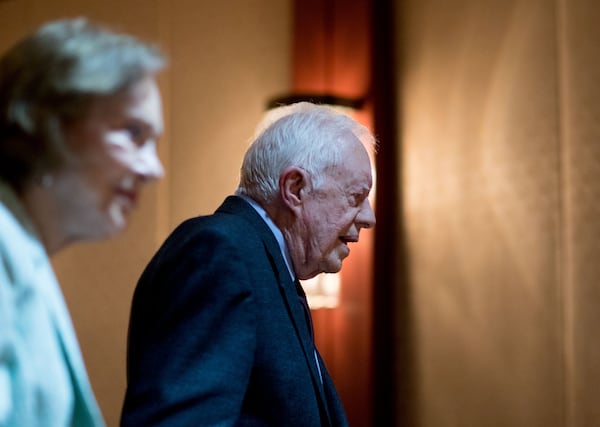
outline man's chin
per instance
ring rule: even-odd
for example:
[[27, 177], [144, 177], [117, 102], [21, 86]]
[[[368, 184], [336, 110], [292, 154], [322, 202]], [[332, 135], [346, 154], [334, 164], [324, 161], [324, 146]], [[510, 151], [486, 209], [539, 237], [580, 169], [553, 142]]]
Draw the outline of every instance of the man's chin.
[[341, 270], [343, 258], [340, 258], [335, 260], [331, 260], [326, 266], [326, 267], [323, 272], [326, 273], [337, 273]]

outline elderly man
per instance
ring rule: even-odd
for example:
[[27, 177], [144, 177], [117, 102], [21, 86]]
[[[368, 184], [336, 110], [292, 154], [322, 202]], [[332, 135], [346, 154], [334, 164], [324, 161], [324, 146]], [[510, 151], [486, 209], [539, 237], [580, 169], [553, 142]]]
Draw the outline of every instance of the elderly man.
[[372, 147], [374, 139], [367, 129], [348, 117], [329, 108], [308, 103], [283, 107], [283, 114], [258, 135], [246, 153], [236, 194], [227, 198], [214, 214], [188, 219], [171, 234], [147, 267], [138, 284], [132, 305], [128, 353], [128, 386], [122, 416], [122, 426], [346, 426], [347, 422], [342, 405], [323, 361], [314, 347], [310, 314], [298, 279], [307, 279], [323, 272], [338, 272], [350, 251], [348, 243], [358, 242], [360, 229], [374, 226], [375, 219], [368, 197], [372, 184], [371, 164], [365, 144]]

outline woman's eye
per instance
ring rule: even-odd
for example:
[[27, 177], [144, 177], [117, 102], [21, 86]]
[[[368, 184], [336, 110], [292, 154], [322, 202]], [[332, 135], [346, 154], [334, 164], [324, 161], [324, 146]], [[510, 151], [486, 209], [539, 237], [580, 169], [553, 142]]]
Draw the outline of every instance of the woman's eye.
[[130, 124], [126, 126], [126, 129], [129, 134], [133, 139], [137, 139], [141, 136], [143, 131], [141, 126], [137, 124]]

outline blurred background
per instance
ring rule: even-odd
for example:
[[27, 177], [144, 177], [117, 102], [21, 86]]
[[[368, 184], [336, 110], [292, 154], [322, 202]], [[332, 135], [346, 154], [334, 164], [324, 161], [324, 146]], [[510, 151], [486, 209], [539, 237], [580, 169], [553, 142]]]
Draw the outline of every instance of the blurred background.
[[243, 153], [269, 102], [283, 95], [337, 96], [353, 102], [355, 116], [373, 130], [379, 140], [374, 201], [378, 221], [375, 229], [364, 232], [345, 264], [333, 303], [313, 310], [317, 343], [337, 384], [352, 426], [489, 427], [584, 427], [600, 425], [600, 341], [595, 330], [600, 321], [600, 115], [600, 6], [593, 0], [231, 0], [0, 0], [0, 47], [2, 51], [45, 20], [81, 15], [157, 43], [169, 55], [169, 69], [159, 77], [164, 100], [166, 132], [158, 150], [167, 172], [165, 179], [146, 192], [126, 234], [112, 241], [76, 245], [53, 259], [77, 330], [91, 380], [109, 426], [117, 426], [125, 385], [125, 352], [129, 310], [135, 283], [147, 262], [170, 231], [186, 217], [212, 212], [236, 187]]

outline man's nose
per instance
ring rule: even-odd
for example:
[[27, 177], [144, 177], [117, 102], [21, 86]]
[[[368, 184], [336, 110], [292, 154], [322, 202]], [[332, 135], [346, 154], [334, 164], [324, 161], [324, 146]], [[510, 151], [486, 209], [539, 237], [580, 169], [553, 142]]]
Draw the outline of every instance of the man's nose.
[[376, 224], [376, 220], [375, 215], [368, 198], [367, 197], [364, 201], [360, 211], [356, 218], [356, 224], [361, 228], [372, 228]]

